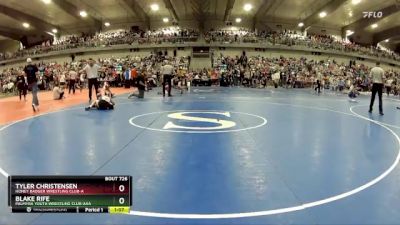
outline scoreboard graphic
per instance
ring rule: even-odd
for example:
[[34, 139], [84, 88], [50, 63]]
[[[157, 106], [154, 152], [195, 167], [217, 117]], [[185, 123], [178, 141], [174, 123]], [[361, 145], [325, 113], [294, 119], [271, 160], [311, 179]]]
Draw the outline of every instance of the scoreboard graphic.
[[132, 202], [132, 180], [131, 176], [8, 176], [8, 204], [12, 212], [17, 213], [129, 213]]

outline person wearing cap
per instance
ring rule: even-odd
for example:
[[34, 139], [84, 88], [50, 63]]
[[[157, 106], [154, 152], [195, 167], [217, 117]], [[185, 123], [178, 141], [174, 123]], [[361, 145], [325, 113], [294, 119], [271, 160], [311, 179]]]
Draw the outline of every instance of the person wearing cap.
[[375, 67], [371, 69], [370, 76], [372, 80], [373, 85], [372, 88], [372, 92], [369, 110], [370, 111], [367, 112], [372, 113], [374, 101], [375, 99], [376, 93], [378, 93], [379, 101], [379, 113], [380, 115], [384, 115], [383, 111], [382, 100], [383, 83], [384, 75], [384, 71], [380, 66], [380, 62], [376, 62], [376, 67]]
[[36, 112], [38, 110], [39, 104], [38, 95], [37, 97], [38, 89], [38, 83], [37, 85], [38, 78], [37, 80], [38, 71], [39, 71], [37, 66], [33, 64], [32, 63], [32, 59], [30, 58], [27, 59], [27, 64], [24, 69], [27, 79], [28, 87], [31, 90], [32, 94], [32, 107], [34, 112]]
[[163, 84], [162, 82], [163, 88], [163, 97], [165, 97], [165, 87], [167, 83], [168, 85], [168, 97], [171, 97], [171, 87], [172, 83], [171, 81], [174, 68], [173, 66], [169, 64], [168, 60], [164, 60], [164, 64], [161, 68], [161, 73], [163, 76]]

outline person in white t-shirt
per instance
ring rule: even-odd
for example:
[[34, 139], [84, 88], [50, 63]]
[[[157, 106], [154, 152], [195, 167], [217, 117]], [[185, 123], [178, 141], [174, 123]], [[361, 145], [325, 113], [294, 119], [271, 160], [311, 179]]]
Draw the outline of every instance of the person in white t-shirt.
[[58, 85], [60, 86], [55, 86], [53, 89], [53, 99], [55, 100], [59, 100], [63, 99], [64, 95], [64, 89], [62, 85]]
[[70, 94], [72, 89], [73, 94], [75, 94], [75, 86], [76, 80], [78, 75], [74, 68], [71, 67], [70, 71], [68, 72], [69, 78], [69, 84], [68, 82], [69, 89], [68, 94]]
[[387, 95], [388, 97], [390, 93], [392, 88], [393, 79], [392, 78], [388, 78], [390, 79], [387, 79], [385, 85]]
[[61, 72], [59, 80], [60, 84], [60, 86], [64, 87], [64, 86], [66, 82], [66, 74], [65, 73], [67, 72]]

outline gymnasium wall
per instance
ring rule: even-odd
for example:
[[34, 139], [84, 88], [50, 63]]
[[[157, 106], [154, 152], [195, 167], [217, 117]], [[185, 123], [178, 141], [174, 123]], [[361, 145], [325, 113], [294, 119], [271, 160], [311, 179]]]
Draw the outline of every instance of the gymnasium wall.
[[232, 25], [231, 26], [227, 26], [225, 22], [221, 20], [209, 20], [205, 21], [205, 25], [204, 27], [205, 31], [214, 30], [238, 30], [243, 29], [247, 30], [251, 29], [253, 25], [252, 20], [247, 20], [246, 18], [242, 18], [242, 20], [240, 23], [236, 23], [235, 21], [236, 17], [232, 17], [231, 15], [230, 20], [232, 23]]
[[9, 52], [12, 53], [18, 51], [20, 47], [20, 42], [15, 40], [7, 39], [5, 40], [0, 40], [0, 52], [5, 53], [5, 52]]
[[209, 68], [213, 65], [211, 65], [211, 60], [208, 56], [208, 58], [192, 58], [190, 68], [196, 70], [198, 69]]
[[[199, 27], [199, 25], [197, 21], [189, 20], [182, 20], [180, 21], [179, 22], [179, 28], [188, 29], [194, 29]], [[169, 18], [170, 20], [167, 24], [160, 20], [152, 21], [151, 22], [151, 29], [154, 30], [160, 29], [163, 28], [167, 28], [173, 26], [172, 22], [171, 22], [171, 18]]]

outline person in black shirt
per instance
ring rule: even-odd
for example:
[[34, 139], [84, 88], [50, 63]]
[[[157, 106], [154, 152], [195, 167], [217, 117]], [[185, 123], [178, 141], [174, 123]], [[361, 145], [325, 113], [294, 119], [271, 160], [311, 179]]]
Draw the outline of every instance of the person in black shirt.
[[[315, 85], [318, 85], [314, 88], [315, 92], [317, 92], [319, 95], [321, 93], [320, 89], [321, 91], [321, 84], [320, 80], [317, 80], [317, 84]], [[317, 91], [318, 89], [318, 93]]]
[[24, 101], [26, 101], [27, 89], [27, 87], [24, 75], [23, 76], [22, 72], [19, 72], [19, 75], [17, 77], [17, 86], [19, 94], [19, 98], [21, 102], [22, 98], [22, 94], [24, 97]]
[[144, 71], [140, 72], [142, 73], [139, 73], [136, 80], [137, 82], [138, 93], [133, 93], [128, 96], [128, 98], [130, 98], [134, 96], [138, 98], [144, 98], [145, 86], [146, 88], [145, 82]]
[[31, 58], [28, 58], [27, 61], [28, 65], [25, 66], [24, 71], [26, 75], [27, 79], [28, 87], [32, 92], [32, 107], [34, 112], [36, 112], [37, 109], [38, 111], [39, 103], [38, 97], [37, 95], [38, 91], [37, 78], [38, 71], [39, 71], [36, 65], [33, 65], [32, 62]]

